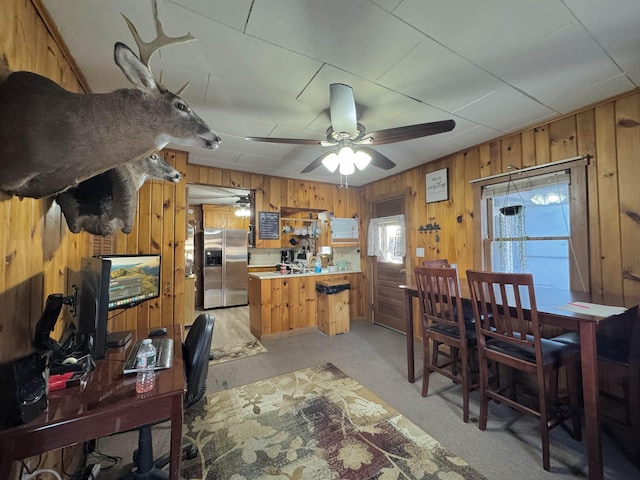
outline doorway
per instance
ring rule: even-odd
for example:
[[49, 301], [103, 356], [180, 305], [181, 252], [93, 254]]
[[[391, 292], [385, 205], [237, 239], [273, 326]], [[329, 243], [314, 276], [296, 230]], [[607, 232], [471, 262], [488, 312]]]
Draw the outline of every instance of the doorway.
[[187, 189], [187, 238], [185, 251], [186, 257], [186, 271], [195, 275], [195, 294], [194, 308], [203, 310], [204, 302], [204, 239], [203, 232], [205, 228], [223, 228], [242, 229], [247, 231], [247, 246], [253, 246], [252, 238], [253, 226], [253, 192], [247, 189], [195, 184], [188, 184]]
[[[400, 289], [399, 285], [408, 283], [411, 277], [408, 262], [406, 255], [397, 255], [396, 243], [401, 233], [401, 241], [407, 241], [409, 237], [406, 233], [409, 227], [409, 220], [405, 213], [405, 204], [408, 204], [406, 197], [408, 194], [401, 193], [391, 198], [377, 200], [370, 203], [371, 218], [389, 218], [389, 222], [382, 222], [378, 228], [380, 233], [382, 254], [377, 256], [373, 261], [373, 293], [373, 317], [374, 323], [402, 332], [406, 333], [404, 312], [405, 308], [404, 291]], [[401, 214], [405, 214], [404, 232], [399, 231], [399, 225], [395, 224], [392, 218]], [[407, 251], [410, 245], [406, 245]]]

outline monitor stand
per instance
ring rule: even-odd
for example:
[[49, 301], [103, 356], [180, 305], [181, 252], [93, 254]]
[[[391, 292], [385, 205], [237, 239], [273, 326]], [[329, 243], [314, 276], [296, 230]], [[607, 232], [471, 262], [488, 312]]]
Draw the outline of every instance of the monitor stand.
[[121, 347], [125, 345], [132, 337], [131, 331], [120, 331], [118, 332], [109, 332], [107, 336], [106, 347], [109, 348]]

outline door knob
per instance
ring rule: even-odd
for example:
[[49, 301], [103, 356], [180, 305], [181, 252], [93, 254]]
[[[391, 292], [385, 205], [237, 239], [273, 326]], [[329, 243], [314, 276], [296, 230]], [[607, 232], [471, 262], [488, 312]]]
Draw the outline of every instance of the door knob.
[[406, 269], [402, 269], [401, 268], [400, 273], [405, 274], [406, 274]]

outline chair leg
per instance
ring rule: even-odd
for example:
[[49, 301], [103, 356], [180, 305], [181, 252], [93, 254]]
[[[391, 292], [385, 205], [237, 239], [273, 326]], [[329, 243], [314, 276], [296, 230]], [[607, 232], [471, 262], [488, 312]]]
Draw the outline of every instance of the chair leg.
[[461, 372], [463, 392], [463, 421], [467, 424], [469, 421], [469, 391], [470, 387], [469, 382], [469, 364], [468, 353], [466, 349], [462, 349], [460, 353], [461, 353]]
[[557, 370], [554, 369], [550, 372], [549, 377], [550, 388], [546, 387], [544, 376], [538, 379], [539, 390], [538, 394], [541, 436], [542, 448], [543, 466], [544, 470], [549, 471], [550, 469], [549, 428], [549, 423], [548, 400], [550, 399], [549, 394], [552, 392], [556, 392], [557, 397]]
[[479, 388], [480, 392], [480, 406], [478, 426], [480, 430], [484, 431], [486, 429], [488, 413], [488, 406], [489, 398], [486, 394], [486, 390], [489, 388], [488, 361], [483, 355], [479, 353], [478, 356], [479, 368], [480, 384]]
[[[429, 367], [430, 344], [431, 340], [426, 337], [423, 340], [423, 376], [422, 391], [421, 393], [422, 397], [426, 397], [428, 393], [429, 379], [431, 373]], [[437, 342], [433, 342], [435, 343], [435, 350], [437, 350]], [[434, 351], [434, 357], [438, 358], [437, 355]]]

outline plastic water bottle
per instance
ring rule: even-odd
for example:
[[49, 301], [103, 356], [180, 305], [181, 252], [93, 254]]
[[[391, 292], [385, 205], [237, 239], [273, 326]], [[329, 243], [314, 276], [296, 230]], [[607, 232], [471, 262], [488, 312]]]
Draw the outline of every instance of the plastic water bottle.
[[155, 382], [155, 372], [154, 368], [156, 363], [156, 349], [152, 343], [152, 339], [145, 338], [137, 353], [137, 370], [136, 393], [144, 393], [153, 389]]

